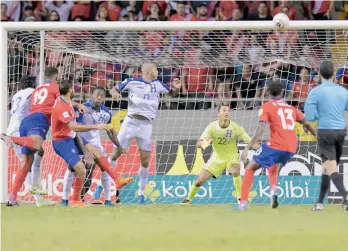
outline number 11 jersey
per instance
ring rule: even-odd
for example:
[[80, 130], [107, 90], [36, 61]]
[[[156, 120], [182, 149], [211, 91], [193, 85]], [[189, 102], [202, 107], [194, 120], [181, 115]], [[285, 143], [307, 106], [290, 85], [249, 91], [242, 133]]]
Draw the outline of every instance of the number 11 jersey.
[[35, 89], [33, 93], [32, 92], [31, 103], [30, 114], [39, 112], [47, 116], [47, 118], [50, 122], [51, 118], [52, 109], [55, 103], [56, 97], [60, 96], [59, 89], [59, 85], [56, 83], [43, 83]]
[[273, 99], [261, 106], [259, 113], [259, 122], [263, 121], [268, 123], [270, 127], [271, 134], [270, 139], [266, 142], [269, 147], [274, 149], [292, 153], [295, 153], [297, 149], [297, 137], [295, 127], [296, 123], [304, 119], [304, 114], [299, 111], [294, 107], [288, 104], [280, 99]]

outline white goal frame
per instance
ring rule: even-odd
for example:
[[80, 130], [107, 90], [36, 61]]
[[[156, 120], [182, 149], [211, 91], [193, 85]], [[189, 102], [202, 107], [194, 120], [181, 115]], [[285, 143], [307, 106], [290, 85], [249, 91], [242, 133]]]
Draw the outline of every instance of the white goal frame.
[[[274, 26], [272, 21], [265, 21], [261, 22], [255, 21], [212, 21], [200, 22], [185, 21], [181, 22], [0, 22], [0, 32], [1, 36], [0, 53], [0, 61], [1, 59], [0, 72], [1, 79], [0, 96], [2, 99], [0, 103], [0, 132], [2, 133], [6, 131], [8, 120], [7, 76], [8, 72], [7, 63], [7, 35], [8, 31], [40, 31], [41, 41], [41, 45], [43, 45], [45, 31], [49, 31], [98, 30], [120, 30], [124, 31], [129, 30], [137, 31], [156, 30], [170, 31], [181, 30], [273, 30]], [[341, 20], [339, 21], [309, 21], [291, 21], [289, 25], [288, 29], [293, 30], [306, 30], [304, 29], [319, 30], [336, 29], [343, 30], [348, 29], [348, 21]], [[1, 184], [0, 199], [2, 203], [6, 202], [8, 194], [7, 180], [8, 176], [8, 150], [5, 144], [0, 143], [0, 157], [1, 165], [0, 180]], [[42, 78], [42, 74], [44, 67], [43, 60], [40, 60], [40, 81]], [[40, 55], [43, 56], [44, 46], [40, 47]]]

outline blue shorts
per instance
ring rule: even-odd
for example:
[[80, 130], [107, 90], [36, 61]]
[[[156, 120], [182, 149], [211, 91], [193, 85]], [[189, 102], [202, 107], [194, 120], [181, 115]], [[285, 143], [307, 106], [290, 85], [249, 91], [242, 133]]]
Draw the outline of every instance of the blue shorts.
[[294, 153], [292, 153], [275, 149], [271, 148], [266, 144], [262, 144], [261, 148], [256, 151], [253, 157], [253, 160], [262, 167], [264, 168], [268, 168], [275, 164], [282, 164], [283, 166], [287, 163], [290, 158], [294, 156]]
[[[33, 113], [24, 118], [21, 123], [19, 129], [20, 137], [25, 137], [33, 135], [38, 135], [42, 137], [44, 141], [46, 138], [47, 133], [49, 129], [49, 121], [47, 117], [47, 116], [42, 113], [36, 112], [38, 113]], [[21, 151], [23, 155], [24, 154], [30, 154], [36, 152], [26, 147], [22, 147]]]
[[[71, 171], [75, 165], [79, 162], [81, 161], [81, 159], [79, 155], [83, 155], [82, 151], [73, 138], [67, 138], [69, 139], [57, 140], [53, 140], [52, 143], [54, 149], [57, 155], [64, 159], [68, 166]], [[81, 136], [84, 145], [90, 144], [89, 143], [89, 142], [83, 138]]]

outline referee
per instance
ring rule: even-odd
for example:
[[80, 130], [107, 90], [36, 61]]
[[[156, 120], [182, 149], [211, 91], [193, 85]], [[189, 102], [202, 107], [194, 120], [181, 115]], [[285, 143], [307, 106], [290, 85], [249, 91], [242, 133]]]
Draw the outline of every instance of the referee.
[[348, 194], [344, 187], [343, 180], [343, 176], [337, 172], [337, 168], [341, 156], [346, 134], [345, 111], [348, 111], [348, 91], [344, 88], [336, 84], [332, 81], [334, 74], [334, 68], [332, 62], [328, 61], [323, 61], [320, 66], [320, 76], [322, 80], [322, 84], [312, 90], [305, 104], [305, 113], [307, 121], [314, 121], [318, 120], [318, 127], [317, 137], [319, 152], [320, 152], [323, 164], [323, 171], [320, 190], [319, 198], [312, 210], [315, 211], [319, 211], [323, 210], [323, 201], [329, 188], [330, 178], [335, 185], [343, 199], [344, 207], [345, 211], [348, 211]]

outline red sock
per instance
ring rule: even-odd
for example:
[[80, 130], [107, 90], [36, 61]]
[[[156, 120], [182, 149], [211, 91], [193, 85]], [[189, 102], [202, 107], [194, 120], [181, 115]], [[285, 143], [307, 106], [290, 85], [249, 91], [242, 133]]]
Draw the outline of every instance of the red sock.
[[119, 176], [113, 171], [112, 166], [109, 162], [106, 157], [102, 156], [97, 159], [96, 160], [97, 165], [104, 171], [105, 171], [111, 176], [113, 180], [116, 180]]
[[83, 186], [84, 180], [80, 179], [81, 178], [76, 177], [74, 183], [74, 188], [72, 196], [72, 200], [74, 201], [78, 201], [80, 200], [80, 196]]
[[26, 155], [26, 162], [25, 162], [23, 167], [16, 173], [16, 175], [14, 183], [12, 187], [12, 191], [10, 193], [11, 197], [13, 197], [10, 199], [15, 201], [17, 198], [17, 194], [24, 183], [24, 182], [29, 170], [32, 163], [33, 157], [32, 155]]
[[250, 169], [246, 169], [246, 171], [243, 180], [241, 188], [241, 202], [245, 201], [246, 202], [247, 202], [249, 198], [249, 194], [251, 187], [253, 183], [254, 175], [254, 170]]
[[26, 137], [19, 137], [11, 136], [11, 138], [13, 142], [14, 143], [18, 145], [26, 147], [32, 150], [35, 150], [35, 143], [34, 139], [30, 136]]
[[274, 191], [275, 190], [277, 186], [278, 176], [278, 166], [279, 165], [275, 164], [269, 168], [268, 171], [268, 177], [271, 189], [272, 190]]

